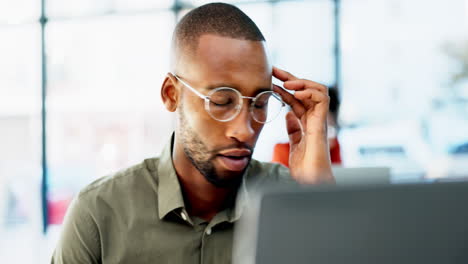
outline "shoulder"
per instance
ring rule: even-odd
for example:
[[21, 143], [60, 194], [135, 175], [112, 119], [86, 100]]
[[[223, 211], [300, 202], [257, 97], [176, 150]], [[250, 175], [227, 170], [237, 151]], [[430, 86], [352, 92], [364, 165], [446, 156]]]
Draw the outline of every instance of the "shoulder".
[[113, 210], [126, 209], [130, 208], [141, 199], [148, 199], [148, 195], [156, 195], [157, 185], [157, 176], [155, 172], [159, 158], [152, 158], [144, 161], [138, 164], [119, 171], [110, 175], [105, 176], [98, 179], [82, 189], [76, 198], [82, 204], [86, 206], [93, 213], [105, 212], [107, 210]]
[[149, 174], [149, 171], [146, 165], [146, 160], [143, 162], [138, 164], [121, 170], [117, 172], [100, 178], [91, 183], [81, 190], [78, 197], [91, 196], [99, 193], [103, 193], [107, 192], [111, 189], [117, 188], [121, 188], [129, 184], [137, 182], [140, 180], [139, 177], [143, 177], [147, 174]]

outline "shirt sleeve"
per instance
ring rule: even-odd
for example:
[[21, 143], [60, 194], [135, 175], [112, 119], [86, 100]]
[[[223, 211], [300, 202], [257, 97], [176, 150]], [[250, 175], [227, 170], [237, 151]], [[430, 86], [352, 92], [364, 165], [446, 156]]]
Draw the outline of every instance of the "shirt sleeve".
[[52, 257], [51, 264], [57, 264], [92, 263], [101, 263], [100, 250], [100, 241], [98, 227], [88, 207], [85, 199], [80, 195], [74, 199], [69, 208], [66, 216], [64, 220], [61, 236]]

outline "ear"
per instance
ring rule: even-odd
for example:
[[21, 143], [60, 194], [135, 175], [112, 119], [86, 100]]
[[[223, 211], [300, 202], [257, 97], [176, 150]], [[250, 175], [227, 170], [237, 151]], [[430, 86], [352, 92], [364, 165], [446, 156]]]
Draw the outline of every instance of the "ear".
[[175, 112], [179, 103], [180, 95], [180, 91], [175, 84], [177, 81], [175, 77], [170, 73], [168, 73], [162, 85], [161, 90], [161, 97], [164, 104], [167, 110], [171, 112]]

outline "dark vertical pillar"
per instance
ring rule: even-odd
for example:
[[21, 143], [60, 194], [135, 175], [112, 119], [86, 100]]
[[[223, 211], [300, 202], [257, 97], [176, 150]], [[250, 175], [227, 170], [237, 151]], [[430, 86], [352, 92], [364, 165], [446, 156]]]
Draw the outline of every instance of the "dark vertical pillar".
[[47, 142], [46, 127], [47, 123], [46, 102], [47, 78], [46, 65], [45, 33], [45, 29], [47, 22], [47, 18], [45, 14], [45, 0], [41, 0], [41, 14], [40, 18], [41, 36], [41, 141], [42, 151], [41, 149], [42, 163], [41, 165], [42, 169], [41, 194], [42, 209], [43, 219], [43, 232], [46, 233], [48, 225], [48, 206], [47, 202], [48, 178], [47, 155]]

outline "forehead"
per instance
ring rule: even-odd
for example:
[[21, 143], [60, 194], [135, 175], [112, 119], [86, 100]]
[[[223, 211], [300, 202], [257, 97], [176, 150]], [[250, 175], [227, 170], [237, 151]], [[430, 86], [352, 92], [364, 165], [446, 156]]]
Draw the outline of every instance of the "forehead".
[[229, 84], [241, 90], [270, 87], [271, 83], [271, 78], [272, 66], [269, 61], [264, 41], [255, 41], [236, 39], [214, 35], [207, 34], [200, 36], [197, 47], [188, 66], [190, 66], [189, 73], [201, 85], [209, 86], [218, 83]]

